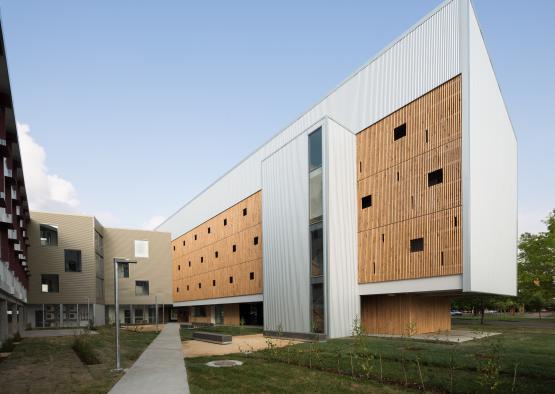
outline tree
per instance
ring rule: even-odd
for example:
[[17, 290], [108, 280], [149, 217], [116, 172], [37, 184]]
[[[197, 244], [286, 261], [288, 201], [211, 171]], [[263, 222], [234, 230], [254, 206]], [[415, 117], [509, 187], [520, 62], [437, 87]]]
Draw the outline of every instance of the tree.
[[555, 208], [548, 216], [545, 222], [547, 226], [547, 231], [536, 234], [525, 233], [521, 235], [519, 244], [518, 279], [518, 299], [530, 309], [538, 312], [541, 319], [541, 310], [547, 303], [551, 303], [555, 298]]

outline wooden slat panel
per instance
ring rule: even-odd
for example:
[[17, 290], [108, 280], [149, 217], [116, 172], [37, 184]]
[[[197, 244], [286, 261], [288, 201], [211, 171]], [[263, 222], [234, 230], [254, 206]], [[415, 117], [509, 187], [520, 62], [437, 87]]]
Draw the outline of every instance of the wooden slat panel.
[[[457, 274], [462, 273], [461, 156], [460, 75], [369, 127], [357, 135], [358, 181], [359, 283], [364, 283]], [[443, 183], [428, 187], [428, 173], [439, 169], [443, 169]], [[411, 253], [409, 240], [424, 237], [424, 251]], [[394, 142], [393, 129], [405, 122], [407, 126], [407, 135]], [[362, 210], [361, 198], [372, 194], [372, 206]]]
[[[244, 200], [173, 241], [173, 263], [174, 301], [185, 301], [214, 298], [258, 294], [262, 293], [262, 243], [261, 204], [260, 191]], [[258, 243], [254, 246], [254, 237], [258, 237]], [[254, 279], [250, 279], [250, 272], [254, 272]], [[247, 214], [243, 215], [244, 208], [248, 209]], [[233, 284], [228, 280], [233, 276]], [[224, 226], [224, 218], [228, 222]], [[201, 282], [201, 289], [197, 286]], [[198, 239], [193, 239], [196, 234]]]

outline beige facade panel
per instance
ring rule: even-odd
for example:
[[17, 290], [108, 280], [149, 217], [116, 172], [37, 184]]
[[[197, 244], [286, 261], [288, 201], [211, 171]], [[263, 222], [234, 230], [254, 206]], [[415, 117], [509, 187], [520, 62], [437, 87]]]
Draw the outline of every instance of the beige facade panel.
[[[106, 258], [104, 271], [105, 275], [105, 304], [114, 304], [113, 269], [113, 257], [135, 259], [137, 264], [129, 264], [129, 278], [119, 277], [120, 304], [133, 304], [133, 305], [162, 303], [167, 304], [172, 303], [171, 284], [171, 263], [170, 246], [171, 242], [169, 233], [113, 228], [104, 228], [104, 254]], [[149, 281], [149, 295], [136, 295], [136, 281]], [[138, 257], [143, 250], [145, 240], [148, 246], [148, 257]]]
[[173, 298], [174, 302], [258, 294], [262, 293], [262, 237], [261, 214], [261, 196], [258, 192], [176, 239], [172, 242], [173, 280]]
[[[94, 246], [94, 224], [93, 217], [76, 215], [47, 213], [32, 211], [29, 232], [30, 246], [28, 250], [28, 260], [32, 274], [29, 279], [28, 304], [86, 304], [88, 299], [93, 304], [97, 298], [96, 261]], [[81, 272], [66, 272], [64, 254], [66, 250], [81, 250]], [[40, 224], [57, 226], [57, 246], [41, 246]], [[51, 274], [58, 275], [59, 292], [42, 292], [41, 279], [43, 274]]]

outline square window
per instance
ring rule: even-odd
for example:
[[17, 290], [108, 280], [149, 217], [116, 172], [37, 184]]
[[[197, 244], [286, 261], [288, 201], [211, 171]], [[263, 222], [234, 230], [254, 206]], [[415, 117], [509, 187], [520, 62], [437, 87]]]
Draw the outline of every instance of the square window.
[[247, 214], [247, 208], [243, 208], [243, 216], [246, 216]]
[[233, 245], [232, 247], [232, 251], [235, 252], [236, 252], [237, 248], [236, 249], [236, 245]]
[[121, 278], [129, 278], [129, 263], [123, 262], [119, 263], [118, 264], [118, 277]]
[[136, 281], [135, 290], [135, 295], [138, 296], [148, 296], [149, 294], [149, 281]]
[[410, 252], [419, 252], [424, 250], [424, 239], [422, 238], [418, 238], [416, 239], [412, 239], [410, 242]]
[[81, 251], [77, 250], [65, 249], [64, 252], [65, 268], [65, 272], [81, 272]]
[[41, 246], [58, 246], [58, 226], [54, 225], [44, 224], [40, 224], [40, 236]]
[[407, 131], [406, 128], [406, 123], [403, 124], [394, 128], [394, 141], [398, 140], [406, 136]]
[[254, 245], [258, 245], [258, 236], [256, 236], [255, 238], [254, 236], [253, 243]]
[[254, 272], [250, 272], [250, 280], [254, 280]]
[[233, 282], [233, 278], [231, 275], [229, 278], [229, 283], [232, 284]]
[[362, 209], [364, 209], [368, 208], [372, 206], [372, 195], [369, 195], [362, 197], [361, 201]]
[[443, 183], [443, 169], [439, 169], [428, 173], [428, 186], [430, 187], [438, 184]]
[[142, 258], [148, 258], [149, 256], [149, 241], [147, 240], [135, 240], [135, 257]]
[[59, 276], [56, 274], [42, 274], [41, 277], [41, 291], [44, 293], [58, 293], [59, 291]]
[[224, 218], [223, 223], [224, 226], [228, 225], [227, 224], [227, 218]]

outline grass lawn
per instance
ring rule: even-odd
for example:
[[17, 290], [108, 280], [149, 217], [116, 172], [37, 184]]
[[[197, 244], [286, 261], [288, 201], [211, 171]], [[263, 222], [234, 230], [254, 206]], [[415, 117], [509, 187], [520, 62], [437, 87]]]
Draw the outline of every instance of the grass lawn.
[[[18, 345], [9, 357], [0, 362], [0, 392], [11, 393], [106, 393], [119, 379], [121, 375], [111, 371], [115, 362], [115, 334], [113, 328], [98, 328], [98, 335], [89, 335], [86, 339], [92, 346], [100, 364], [92, 365], [84, 365], [72, 349], [73, 337], [26, 338]], [[120, 334], [122, 367], [129, 368], [156, 336], [156, 332], [130, 332], [121, 330]]]
[[[495, 385], [496, 392], [512, 392], [515, 368], [517, 369], [515, 391], [523, 393], [552, 393], [555, 385], [555, 331], [551, 324], [539, 328], [521, 327], [517, 323], [509, 325], [490, 321], [486, 326], [453, 324], [455, 328], [502, 332], [502, 335], [458, 344], [450, 344], [399, 338], [384, 338], [368, 337], [336, 339], [321, 343], [305, 343], [278, 349], [269, 349], [253, 353], [249, 356], [241, 355], [186, 359], [191, 392], [307, 392], [351, 392], [364, 391], [384, 392], [386, 387], [390, 392], [420, 389], [423, 381], [425, 391], [470, 393], [491, 391], [490, 386]], [[243, 366], [231, 368], [209, 368], [203, 364], [208, 361], [223, 358], [238, 359], [245, 362]]]
[[249, 327], [241, 326], [209, 326], [205, 327], [201, 327], [192, 329], [182, 328], [180, 330], [181, 338], [183, 341], [192, 339], [192, 336], [195, 331], [209, 332], [213, 332], [222, 334], [226, 334], [234, 336], [246, 335], [259, 334], [263, 332], [263, 328], [247, 326]]

